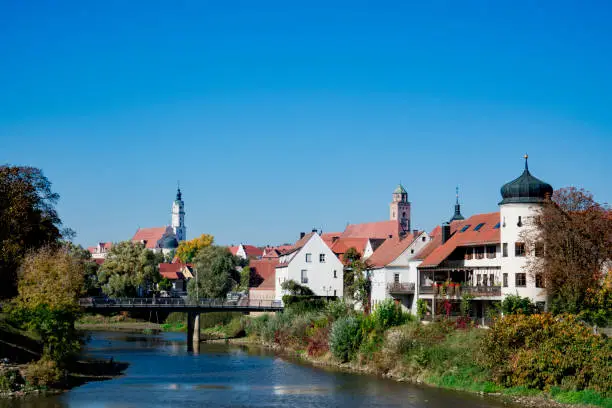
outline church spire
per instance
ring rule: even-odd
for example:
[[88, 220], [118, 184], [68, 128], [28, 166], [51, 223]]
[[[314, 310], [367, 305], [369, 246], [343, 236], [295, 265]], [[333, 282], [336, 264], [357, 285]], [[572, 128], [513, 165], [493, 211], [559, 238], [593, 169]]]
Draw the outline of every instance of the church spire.
[[180, 182], [177, 182], [177, 188], [176, 201], [181, 201], [182, 199], [182, 194], [180, 188]]
[[455, 211], [453, 216], [450, 221], [450, 222], [458, 220], [464, 220], [464, 218], [461, 213], [460, 211], [459, 196], [459, 188], [457, 185], [456, 190], [456, 198]]

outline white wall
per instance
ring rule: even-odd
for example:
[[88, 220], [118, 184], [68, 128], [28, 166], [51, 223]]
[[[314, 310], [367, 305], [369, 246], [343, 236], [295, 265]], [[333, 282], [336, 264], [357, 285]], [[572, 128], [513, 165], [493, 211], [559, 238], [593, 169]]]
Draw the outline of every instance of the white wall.
[[[343, 265], [318, 234], [314, 234], [303, 247], [294, 254], [283, 257], [280, 261], [290, 259], [287, 267], [276, 267], [276, 277], [275, 281], [276, 291], [276, 300], [282, 300], [282, 296], [287, 293], [283, 291], [280, 285], [286, 280], [293, 280], [303, 285], [308, 287], [318, 296], [333, 296], [335, 290], [335, 295], [339, 297], [343, 297]], [[308, 283], [302, 283], [301, 278], [301, 271], [306, 269]], [[306, 254], [311, 254], [311, 262], [306, 262]], [[325, 254], [325, 262], [320, 262], [320, 254]], [[336, 271], [336, 276], [334, 279], [334, 271]]]
[[[540, 206], [536, 204], [511, 203], [500, 206], [501, 238], [501, 243], [508, 243], [508, 256], [501, 258], [501, 274], [508, 273], [508, 287], [502, 287], [502, 295], [518, 294], [518, 295], [531, 298], [533, 302], [546, 300], [546, 294], [544, 288], [535, 288], [535, 279], [527, 270], [523, 269], [529, 257], [534, 255], [528, 255], [520, 257], [515, 256], [515, 242], [523, 242], [525, 241], [521, 234], [534, 228], [529, 224], [532, 222], [532, 217], [536, 216]], [[515, 287], [515, 277], [516, 273], [526, 273], [526, 287]], [[521, 216], [523, 227], [517, 226], [519, 216]]]

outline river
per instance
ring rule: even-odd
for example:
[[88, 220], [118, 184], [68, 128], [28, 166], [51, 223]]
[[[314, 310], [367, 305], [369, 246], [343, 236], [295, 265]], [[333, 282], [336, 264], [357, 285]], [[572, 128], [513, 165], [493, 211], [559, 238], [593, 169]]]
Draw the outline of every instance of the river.
[[509, 407], [500, 401], [474, 395], [412, 385], [370, 376], [322, 369], [279, 357], [269, 350], [257, 347], [243, 347], [232, 345], [202, 343], [197, 353], [187, 352], [184, 334], [168, 333], [157, 335], [143, 335], [112, 332], [94, 332], [84, 351], [88, 356], [129, 362], [130, 366], [123, 376], [107, 381], [91, 382], [60, 395], [48, 397], [30, 397], [25, 399], [0, 402], [0, 408], [52, 408], [75, 407], [107, 408], [158, 407], [380, 407], [488, 408]]

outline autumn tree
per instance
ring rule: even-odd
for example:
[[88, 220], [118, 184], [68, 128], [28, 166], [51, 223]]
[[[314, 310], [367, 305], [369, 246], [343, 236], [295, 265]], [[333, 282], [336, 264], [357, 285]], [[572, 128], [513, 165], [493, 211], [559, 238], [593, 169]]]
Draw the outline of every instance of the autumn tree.
[[79, 297], [83, 294], [86, 265], [86, 261], [68, 246], [45, 246], [26, 255], [20, 267], [18, 286], [18, 293], [11, 311], [11, 318], [17, 325], [35, 332], [39, 335], [44, 347], [44, 356], [60, 363], [67, 357], [76, 353], [80, 347], [80, 337], [75, 329], [74, 324], [80, 313], [78, 302]]
[[525, 233], [526, 246], [534, 251], [536, 256], [528, 261], [526, 268], [534, 278], [543, 280], [549, 300], [549, 308], [554, 313], [567, 313], [580, 314], [590, 309], [590, 294], [601, 293], [607, 263], [612, 259], [612, 213], [607, 205], [595, 202], [592, 195], [585, 190], [569, 187], [555, 191], [550, 202], [546, 203], [535, 218], [534, 226]]
[[132, 297], [138, 295], [138, 289], [147, 290], [155, 283], [160, 280], [159, 269], [159, 263], [163, 262], [163, 255], [160, 253], [155, 253], [145, 248], [144, 244], [125, 241], [113, 245], [98, 272], [98, 280], [104, 293], [110, 296], [117, 297]]
[[51, 184], [39, 168], [3, 165], [0, 168], [0, 299], [17, 295], [17, 273], [20, 263], [28, 252], [56, 242], [61, 238], [61, 221], [54, 207], [60, 196], [52, 191]]
[[188, 241], [184, 241], [180, 242], [175, 254], [178, 259], [183, 263], [191, 263], [199, 250], [210, 246], [213, 244], [214, 238], [212, 235], [206, 234], [202, 234], [201, 236]]
[[189, 280], [188, 289], [189, 296], [193, 298], [224, 298], [230, 290], [240, 282], [240, 275], [237, 270], [238, 260], [226, 247], [214, 246], [208, 246], [199, 250], [193, 261], [197, 278]]

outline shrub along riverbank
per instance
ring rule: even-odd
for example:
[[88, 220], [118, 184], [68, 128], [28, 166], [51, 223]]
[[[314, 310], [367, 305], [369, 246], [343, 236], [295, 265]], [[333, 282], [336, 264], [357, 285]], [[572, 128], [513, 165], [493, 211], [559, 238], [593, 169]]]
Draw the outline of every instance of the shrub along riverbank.
[[457, 328], [457, 323], [445, 320], [427, 324], [418, 322], [410, 315], [405, 314], [391, 302], [384, 303], [368, 316], [353, 311], [341, 302], [331, 302], [322, 310], [310, 311], [288, 309], [275, 315], [264, 315], [256, 318], [244, 317], [242, 323], [248, 340], [297, 354], [316, 364], [335, 365], [354, 370], [369, 372], [397, 379], [457, 390], [518, 396], [536, 396], [550, 398], [559, 402], [612, 407], [612, 345], [609, 339], [595, 334], [574, 317], [567, 315], [553, 317], [549, 314], [523, 315], [512, 315], [497, 319], [491, 329], [479, 329], [464, 321]]

